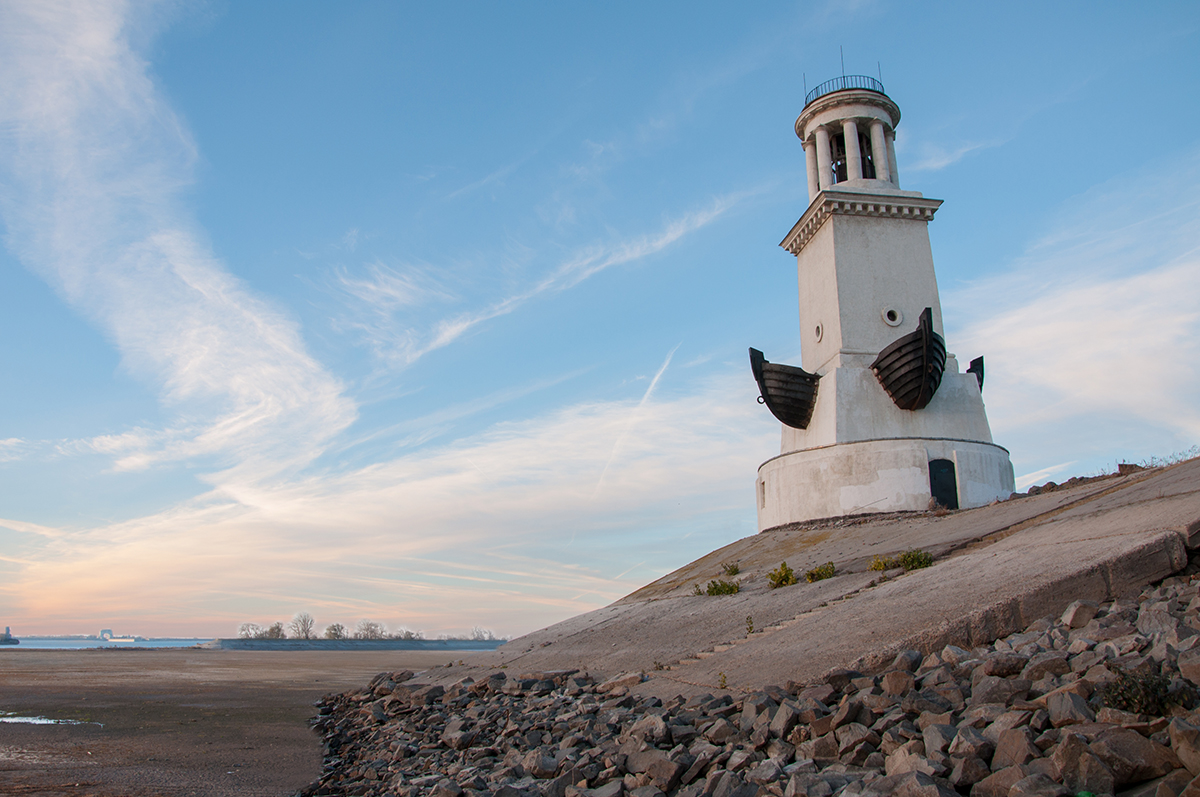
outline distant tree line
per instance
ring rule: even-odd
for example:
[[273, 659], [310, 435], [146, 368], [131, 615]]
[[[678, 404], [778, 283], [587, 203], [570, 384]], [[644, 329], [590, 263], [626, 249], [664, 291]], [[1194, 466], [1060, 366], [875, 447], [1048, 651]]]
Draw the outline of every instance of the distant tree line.
[[[360, 620], [352, 632], [340, 623], [334, 623], [326, 627], [318, 637], [314, 618], [306, 612], [299, 612], [289, 623], [277, 622], [265, 627], [254, 623], [243, 623], [238, 630], [238, 637], [244, 639], [290, 639], [311, 640], [320, 638], [332, 640], [383, 640], [387, 639], [406, 640], [423, 640], [423, 632], [402, 628], [390, 633], [382, 623], [366, 619]], [[498, 641], [492, 631], [476, 626], [472, 630], [468, 638], [474, 641]], [[450, 639], [443, 634], [440, 639]]]

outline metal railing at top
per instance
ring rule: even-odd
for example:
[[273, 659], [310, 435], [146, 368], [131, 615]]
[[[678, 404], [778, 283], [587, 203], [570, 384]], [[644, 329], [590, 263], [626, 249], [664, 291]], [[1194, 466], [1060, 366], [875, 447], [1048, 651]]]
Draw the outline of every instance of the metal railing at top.
[[805, 98], [805, 106], [818, 97], [837, 91], [849, 89], [863, 89], [875, 91], [881, 94], [885, 93], [883, 85], [880, 81], [868, 76], [860, 75], [845, 75], [832, 79], [820, 84], [809, 92]]

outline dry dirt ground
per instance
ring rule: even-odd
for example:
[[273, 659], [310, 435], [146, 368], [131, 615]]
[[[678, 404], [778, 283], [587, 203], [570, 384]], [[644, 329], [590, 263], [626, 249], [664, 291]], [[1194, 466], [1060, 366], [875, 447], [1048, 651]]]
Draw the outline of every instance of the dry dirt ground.
[[0, 795], [60, 795], [108, 797], [288, 795], [317, 778], [322, 760], [319, 742], [306, 723], [314, 713], [312, 702], [323, 694], [363, 686], [377, 671], [420, 670], [448, 663], [450, 656], [468, 660], [478, 654], [417, 651], [353, 652], [348, 651], [252, 652], [189, 649], [129, 651], [0, 649], [0, 712], [86, 722], [78, 725], [40, 725], [0, 723]]

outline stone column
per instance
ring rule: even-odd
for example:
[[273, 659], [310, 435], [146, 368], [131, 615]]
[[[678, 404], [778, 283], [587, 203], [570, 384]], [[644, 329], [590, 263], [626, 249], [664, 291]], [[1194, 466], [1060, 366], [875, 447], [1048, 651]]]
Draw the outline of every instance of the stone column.
[[828, 189], [832, 182], [832, 160], [829, 133], [825, 127], [818, 127], [815, 134], [816, 142], [818, 173], [818, 185], [821, 190]]
[[810, 139], [803, 142], [803, 149], [805, 154], [808, 189], [808, 195], [810, 202], [815, 198], [820, 189], [818, 171], [817, 155], [815, 143]]
[[858, 136], [857, 123], [852, 120], [844, 120], [843, 126], [846, 154], [848, 180], [861, 180], [863, 176], [861, 153]]
[[894, 137], [894, 132], [888, 132], [886, 135], [890, 180], [898, 189], [900, 186], [898, 175], [898, 168], [895, 154]]
[[870, 133], [872, 148], [872, 156], [875, 169], [875, 178], [881, 180], [890, 181], [889, 158], [883, 123], [878, 120], [873, 120], [870, 127]]

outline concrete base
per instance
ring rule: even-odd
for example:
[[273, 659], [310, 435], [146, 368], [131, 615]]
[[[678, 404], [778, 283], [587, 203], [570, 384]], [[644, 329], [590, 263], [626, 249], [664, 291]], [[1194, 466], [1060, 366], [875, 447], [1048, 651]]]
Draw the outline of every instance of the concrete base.
[[929, 462], [941, 459], [954, 463], [959, 508], [974, 508], [1007, 498], [1014, 490], [1014, 475], [1007, 450], [995, 444], [931, 438], [910, 438], [863, 441], [785, 453], [760, 465], [757, 484], [759, 530], [764, 530], [799, 521], [862, 513], [928, 509], [931, 496]]

